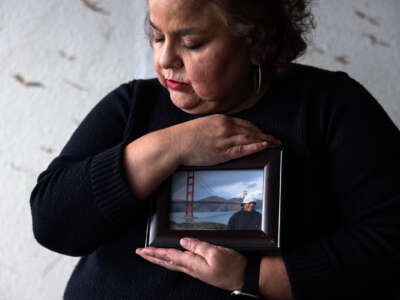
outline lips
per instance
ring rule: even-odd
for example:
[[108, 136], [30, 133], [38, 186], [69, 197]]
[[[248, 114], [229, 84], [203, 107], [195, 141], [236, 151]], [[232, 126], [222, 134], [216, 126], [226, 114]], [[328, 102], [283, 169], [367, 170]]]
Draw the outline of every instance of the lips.
[[175, 90], [183, 90], [189, 87], [189, 85], [183, 82], [176, 81], [168, 79], [166, 79], [166, 84], [168, 88]]

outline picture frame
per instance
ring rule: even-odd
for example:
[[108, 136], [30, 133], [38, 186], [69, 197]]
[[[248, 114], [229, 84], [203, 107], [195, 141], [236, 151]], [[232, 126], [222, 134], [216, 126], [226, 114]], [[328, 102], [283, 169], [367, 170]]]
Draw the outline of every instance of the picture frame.
[[[181, 248], [178, 241], [183, 237], [193, 237], [214, 244], [234, 249], [238, 251], [256, 251], [266, 253], [278, 252], [280, 248], [280, 233], [283, 148], [272, 148], [249, 156], [213, 166], [201, 167], [181, 167], [162, 184], [156, 193], [151, 206], [147, 227], [145, 246], [150, 246], [168, 248]], [[237, 213], [237, 217], [232, 216]]]

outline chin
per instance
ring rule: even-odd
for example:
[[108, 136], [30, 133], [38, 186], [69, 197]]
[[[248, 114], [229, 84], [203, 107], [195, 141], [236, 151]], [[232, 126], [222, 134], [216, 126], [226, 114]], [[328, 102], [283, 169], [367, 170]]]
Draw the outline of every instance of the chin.
[[212, 112], [208, 110], [200, 107], [198, 106], [192, 107], [188, 107], [175, 105], [176, 107], [185, 112], [189, 114], [195, 115], [202, 114], [207, 114]]
[[202, 113], [203, 109], [204, 111], [204, 106], [201, 99], [189, 97], [182, 97], [182, 95], [177, 96], [172, 93], [170, 93], [172, 103], [178, 108], [188, 113], [193, 114], [197, 114]]
[[198, 105], [191, 106], [183, 105], [178, 105], [174, 103], [175, 106], [185, 112], [189, 114], [197, 115], [201, 115], [217, 113], [221, 113], [223, 112], [219, 111], [213, 107], [208, 106], [203, 103], [201, 103]]

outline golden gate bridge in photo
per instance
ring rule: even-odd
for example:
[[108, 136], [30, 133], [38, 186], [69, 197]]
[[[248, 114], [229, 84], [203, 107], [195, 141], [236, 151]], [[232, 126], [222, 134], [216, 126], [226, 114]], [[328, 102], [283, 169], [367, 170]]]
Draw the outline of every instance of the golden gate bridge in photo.
[[[194, 218], [194, 206], [195, 198], [194, 200], [195, 187], [198, 187], [204, 191], [211, 196], [217, 196], [218, 194], [202, 177], [198, 171], [196, 175], [196, 181], [195, 178], [195, 170], [190, 170], [186, 172], [186, 178], [185, 195], [185, 199], [181, 200], [173, 200], [174, 203], [185, 203], [185, 216], [184, 214], [185, 219], [189, 221]], [[220, 204], [231, 205], [236, 207], [239, 203], [233, 202], [234, 203], [224, 200], [209, 199], [205, 200], [197, 201], [196, 204]], [[247, 195], [247, 191], [243, 191], [242, 199]]]

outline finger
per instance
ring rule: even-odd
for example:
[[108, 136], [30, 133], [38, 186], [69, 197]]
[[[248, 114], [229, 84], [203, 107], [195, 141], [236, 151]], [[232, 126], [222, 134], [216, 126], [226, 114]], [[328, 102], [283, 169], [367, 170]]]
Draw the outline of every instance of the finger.
[[260, 129], [250, 122], [246, 120], [238, 118], [232, 118], [234, 122], [238, 127], [238, 135], [243, 134], [246, 136], [250, 136], [254, 137], [259, 140], [268, 142], [271, 146], [279, 146], [281, 145], [281, 141], [273, 136], [269, 134], [266, 134], [260, 130]]
[[272, 136], [262, 133], [255, 133], [254, 132], [250, 133], [238, 134], [227, 139], [226, 143], [231, 146], [244, 145], [255, 143], [259, 143], [264, 142], [266, 143], [266, 147], [276, 147], [281, 145], [281, 141], [280, 141]]
[[244, 141], [242, 142], [238, 142], [231, 145], [225, 149], [225, 150], [229, 157], [233, 156], [235, 157], [240, 156], [244, 156], [263, 150], [268, 147], [268, 143], [264, 141], [254, 141], [250, 142], [248, 141]]
[[181, 246], [185, 249], [195, 254], [199, 257], [203, 258], [204, 262], [207, 263], [207, 258], [215, 252], [215, 251], [218, 247], [212, 244], [192, 238], [182, 238], [180, 241]]
[[235, 141], [224, 144], [220, 146], [220, 154], [224, 161], [228, 161], [230, 160], [239, 158], [250, 155], [263, 150], [267, 148], [272, 146], [265, 141], [258, 141], [249, 143], [247, 140], [244, 140], [243, 143], [238, 143], [237, 138]]
[[254, 139], [254, 140], [249, 139], [247, 143], [252, 142], [263, 141], [267, 142], [269, 147], [272, 147], [281, 146], [281, 143], [282, 144], [280, 140], [269, 134], [264, 133], [261, 131], [257, 130], [250, 133], [247, 132], [245, 133], [244, 134], [245, 137], [250, 137]]
[[236, 252], [231, 249], [212, 244], [195, 239], [191, 238], [183, 238], [180, 242], [182, 246], [189, 251], [194, 253], [198, 257], [202, 257], [204, 261], [204, 264], [195, 265], [192, 269], [194, 274], [210, 274], [215, 268], [218, 263], [227, 258], [227, 254], [229, 256]]
[[151, 262], [171, 270], [177, 271], [184, 272], [190, 275], [192, 274], [194, 269], [202, 268], [200, 267], [205, 264], [204, 259], [190, 252], [177, 250], [178, 249], [169, 249], [149, 247], [142, 249], [137, 249], [136, 253], [145, 259]]
[[242, 157], [253, 154], [262, 150], [268, 147], [268, 143], [266, 142], [256, 142], [258, 143], [253, 143], [245, 145], [237, 145], [232, 147], [227, 150], [227, 155], [231, 158], [229, 159], [234, 159]]
[[[143, 248], [145, 249], [137, 249], [136, 252], [137, 254], [146, 260], [150, 262], [166, 268], [173, 271], [178, 271], [185, 272], [185, 268], [183, 266], [176, 263], [173, 258], [170, 257], [172, 253], [168, 253], [168, 251], [164, 251], [167, 249], [148, 248]], [[175, 250], [181, 252], [183, 251]]]

